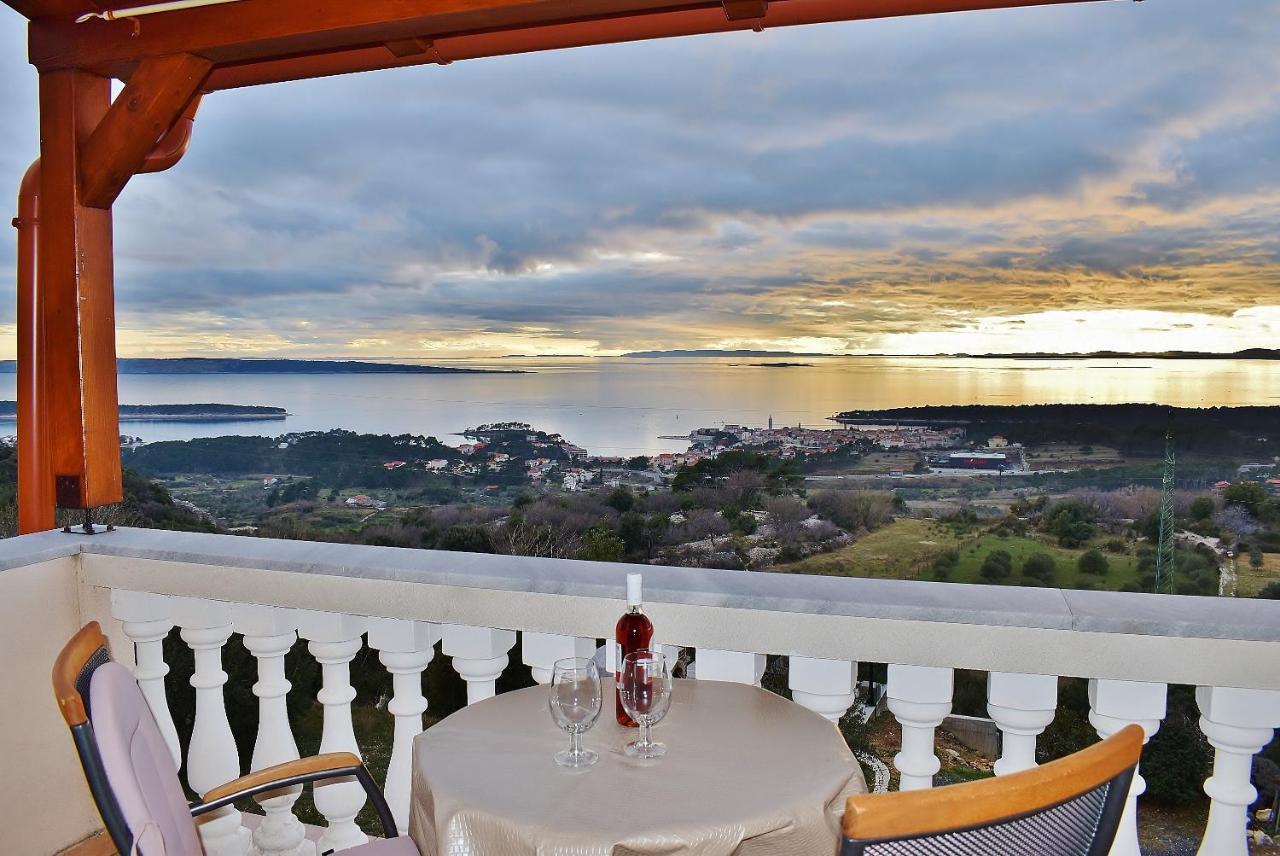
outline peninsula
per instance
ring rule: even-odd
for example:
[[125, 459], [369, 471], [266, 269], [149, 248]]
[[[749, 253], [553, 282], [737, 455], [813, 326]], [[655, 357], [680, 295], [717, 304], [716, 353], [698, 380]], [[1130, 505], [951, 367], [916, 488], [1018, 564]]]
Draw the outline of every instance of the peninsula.
[[[391, 374], [497, 374], [528, 373], [522, 370], [503, 370], [357, 361], [293, 359], [202, 358], [122, 358], [117, 361], [117, 374]], [[12, 360], [0, 361], [0, 373], [16, 373], [16, 362]]]
[[[273, 406], [223, 404], [212, 403], [191, 403], [187, 404], [156, 404], [152, 405], [124, 404], [119, 406], [119, 421], [233, 421], [256, 420], [283, 420], [289, 415], [284, 408]], [[16, 401], [10, 400], [0, 400], [0, 421], [14, 421], [17, 417]]]

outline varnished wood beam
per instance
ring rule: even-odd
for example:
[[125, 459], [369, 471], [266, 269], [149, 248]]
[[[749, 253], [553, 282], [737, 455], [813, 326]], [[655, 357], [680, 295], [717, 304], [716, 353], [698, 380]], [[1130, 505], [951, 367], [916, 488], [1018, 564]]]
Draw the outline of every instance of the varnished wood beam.
[[[518, 32], [578, 24], [601, 29], [587, 44], [657, 37], [646, 33], [658, 30], [665, 35], [685, 35], [753, 27], [1073, 2], [1080, 0], [771, 0], [763, 18], [728, 21], [723, 0], [360, 0], [244, 0], [234, 3], [149, 16], [136, 22], [92, 20], [78, 25], [65, 20], [35, 20], [30, 27], [29, 57], [41, 70], [74, 67], [126, 78], [141, 59], [177, 53], [197, 53], [220, 67], [273, 62], [373, 48], [380, 51], [391, 65], [406, 63], [385, 49], [386, 44], [412, 39], [434, 40], [466, 36], [513, 36]], [[539, 49], [567, 48], [575, 43], [544, 40]], [[731, 0], [737, 11], [742, 0]]]
[[109, 208], [131, 178], [142, 169], [145, 159], [190, 103], [212, 66], [207, 60], [188, 53], [143, 60], [89, 138], [81, 154], [81, 189], [83, 205], [95, 208]]
[[39, 353], [44, 379], [40, 423], [48, 433], [56, 504], [66, 508], [87, 508], [118, 502], [122, 497], [116, 376], [111, 211], [84, 206], [80, 193], [80, 152], [110, 106], [109, 79], [73, 70], [41, 73], [39, 86], [41, 159], [39, 242], [37, 274], [41, 317]]
[[698, 5], [720, 5], [707, 0], [534, 0], [247, 0], [235, 3], [197, 8], [153, 16], [133, 22], [92, 20], [79, 25], [69, 21], [36, 20], [30, 25], [29, 58], [39, 69], [78, 67], [118, 76], [128, 73], [144, 57], [193, 52], [221, 65], [363, 46], [367, 47], [410, 38], [514, 28], [555, 21], [566, 21]]
[[424, 53], [394, 53], [383, 44], [220, 66], [214, 69], [203, 88], [210, 91], [348, 73], [546, 50], [681, 36], [751, 30], [858, 19], [1071, 2], [1075, 0], [873, 0], [771, 0], [763, 18], [729, 19], [721, 2], [622, 17], [603, 18], [520, 28], [431, 37], [431, 50]]

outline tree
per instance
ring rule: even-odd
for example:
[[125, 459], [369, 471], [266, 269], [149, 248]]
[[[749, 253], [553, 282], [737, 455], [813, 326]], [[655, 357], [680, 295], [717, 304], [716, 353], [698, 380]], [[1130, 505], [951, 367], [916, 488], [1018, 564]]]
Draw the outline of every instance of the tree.
[[1256, 597], [1265, 599], [1280, 600], [1280, 581], [1273, 581], [1262, 588]]
[[1224, 492], [1222, 497], [1227, 505], [1238, 505], [1244, 507], [1252, 516], [1256, 518], [1262, 506], [1267, 501], [1268, 496], [1262, 485], [1255, 482], [1241, 482], [1230, 485]]
[[651, 462], [650, 458], [646, 456], [641, 455], [630, 458], [627, 462], [627, 468], [634, 471], [641, 471], [649, 469]]
[[605, 502], [605, 504], [622, 514], [632, 510], [635, 505], [636, 501], [634, 496], [628, 488], [620, 486], [614, 489], [609, 495]]
[[1206, 521], [1211, 519], [1216, 510], [1216, 504], [1212, 498], [1207, 496], [1199, 496], [1191, 503], [1189, 511], [1191, 518], [1198, 521]]
[[1053, 506], [1044, 516], [1045, 528], [1054, 535], [1063, 547], [1074, 548], [1082, 546], [1096, 535], [1095, 515], [1092, 509], [1079, 502], [1073, 501], [1064, 501]]
[[768, 522], [773, 527], [777, 541], [784, 547], [796, 545], [804, 536], [803, 522], [811, 513], [802, 501], [788, 496], [768, 497], [763, 504], [768, 517]]
[[979, 573], [985, 579], [991, 582], [995, 582], [1009, 578], [1012, 574], [1012, 558], [1008, 551], [1002, 550], [995, 550], [988, 554], [981, 567]]
[[588, 529], [583, 538], [579, 558], [592, 561], [599, 561], [616, 562], [621, 561], [625, 552], [626, 546], [622, 538], [615, 534], [603, 524], [598, 524]]
[[1251, 546], [1249, 553], [1249, 560], [1252, 568], [1259, 569], [1263, 567], [1264, 563], [1264, 557], [1263, 552], [1257, 544]]
[[1261, 526], [1245, 505], [1241, 504], [1231, 504], [1215, 515], [1214, 521], [1220, 528], [1241, 536], [1246, 536], [1255, 534], [1261, 530]]
[[1109, 571], [1109, 562], [1104, 554], [1098, 548], [1093, 548], [1082, 554], [1078, 561], [1078, 569], [1082, 573], [1100, 576], [1105, 576]]
[[1043, 552], [1038, 552], [1028, 557], [1022, 566], [1022, 576], [1038, 580], [1043, 583], [1050, 584], [1054, 581], [1056, 569], [1056, 562], [1052, 556]]

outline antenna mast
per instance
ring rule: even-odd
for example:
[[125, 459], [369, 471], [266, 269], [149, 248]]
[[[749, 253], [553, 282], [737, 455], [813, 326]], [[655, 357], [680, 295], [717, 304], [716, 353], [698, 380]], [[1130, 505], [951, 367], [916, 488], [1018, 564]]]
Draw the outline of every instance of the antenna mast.
[[1175, 517], [1174, 493], [1176, 465], [1172, 428], [1168, 427], [1166, 434], [1166, 444], [1163, 471], [1162, 496], [1159, 513], [1159, 528], [1156, 561], [1155, 593], [1173, 592], [1174, 558], [1174, 539]]

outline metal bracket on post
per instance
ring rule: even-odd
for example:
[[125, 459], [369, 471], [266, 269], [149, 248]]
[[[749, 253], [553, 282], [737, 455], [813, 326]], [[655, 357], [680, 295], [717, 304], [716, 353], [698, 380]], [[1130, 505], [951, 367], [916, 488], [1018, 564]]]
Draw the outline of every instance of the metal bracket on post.
[[[61, 531], [66, 534], [72, 534], [93, 535], [98, 534], [100, 530], [95, 528], [93, 520], [93, 508], [85, 508], [83, 511], [83, 522], [79, 530], [74, 530], [70, 523], [65, 524]], [[114, 525], [108, 522], [105, 526], [105, 531], [110, 532], [114, 531]]]

